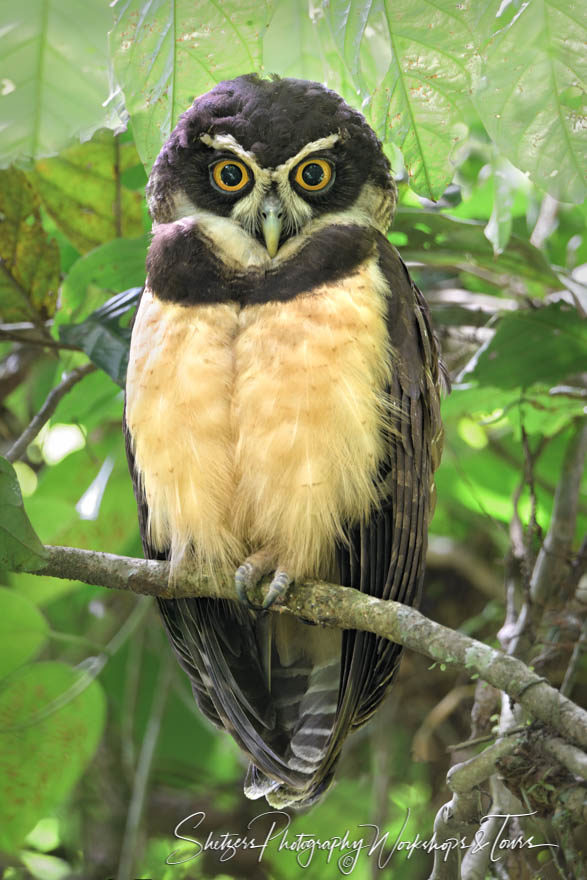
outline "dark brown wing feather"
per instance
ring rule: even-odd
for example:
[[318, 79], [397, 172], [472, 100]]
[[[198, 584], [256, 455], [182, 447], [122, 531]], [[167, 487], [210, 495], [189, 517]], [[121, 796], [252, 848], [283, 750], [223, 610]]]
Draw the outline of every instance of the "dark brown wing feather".
[[[442, 377], [437, 346], [429, 321], [427, 305], [394, 247], [381, 235], [378, 240], [379, 266], [389, 286], [387, 323], [393, 358], [393, 378], [388, 393], [392, 424], [387, 439], [387, 457], [381, 462], [378, 481], [385, 486], [384, 500], [367, 521], [349, 529], [348, 544], [340, 543], [337, 551], [341, 583], [382, 599], [391, 599], [412, 605], [419, 603], [424, 572], [428, 523], [433, 505], [433, 472], [439, 461], [442, 443], [439, 400]], [[335, 763], [348, 730], [359, 727], [368, 720], [388, 691], [399, 665], [401, 646], [365, 632], [346, 631], [343, 638], [339, 708], [329, 756], [324, 767], [325, 774]]]

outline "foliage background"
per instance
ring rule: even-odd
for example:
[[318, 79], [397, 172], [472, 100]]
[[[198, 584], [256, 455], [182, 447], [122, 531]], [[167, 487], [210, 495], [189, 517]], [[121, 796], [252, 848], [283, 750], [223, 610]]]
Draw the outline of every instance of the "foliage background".
[[[143, 202], [146, 173], [181, 111], [217, 81], [254, 70], [323, 81], [363, 111], [384, 142], [400, 184], [401, 202], [391, 235], [429, 301], [455, 388], [444, 404], [446, 450], [437, 481], [439, 499], [432, 529], [424, 613], [497, 646], [508, 598], [519, 606], [550, 519], [563, 458], [585, 404], [585, 225], [582, 108], [584, 5], [572, 2], [357, 0], [248, 2], [244, 0], [120, 0], [115, 4], [61, 0], [0, 2], [0, 302], [0, 441], [6, 453], [64, 373], [90, 360], [99, 368], [74, 386], [15, 466], [28, 517], [41, 541], [140, 556], [136, 512], [119, 429], [131, 313], [141, 284], [150, 225]], [[4, 878], [69, 878], [299, 877], [339, 876], [339, 868], [320, 854], [303, 870], [292, 853], [269, 851], [261, 864], [249, 850], [222, 864], [213, 853], [174, 867], [165, 866], [176, 822], [198, 809], [207, 813], [203, 831], [243, 833], [260, 808], [242, 797], [243, 764], [232, 741], [204, 725], [147, 600], [69, 582], [5, 572], [0, 598], [0, 845]], [[476, 750], [446, 751], [470, 736], [475, 681], [433, 667], [414, 655], [405, 657], [396, 689], [375, 723], [349, 741], [333, 793], [311, 813], [294, 818], [295, 830], [328, 838], [372, 821], [394, 841], [411, 811], [403, 838], [431, 834], [435, 812], [447, 798], [444, 779], [449, 765]], [[581, 615], [563, 607], [530, 659], [558, 687], [580, 631]], [[22, 524], [8, 465], [4, 465], [0, 532], [18, 539], [23, 557], [37, 553], [36, 537]], [[390, 872], [408, 880], [429, 875], [431, 857], [395, 853]], [[500, 711], [489, 687], [484, 704], [477, 698], [473, 732], [490, 734]], [[536, 876], [562, 876], [549, 850], [537, 850], [530, 867]], [[359, 880], [375, 875], [374, 860], [361, 855], [352, 875]], [[576, 674], [573, 699], [585, 698], [585, 665]], [[581, 507], [574, 548], [584, 533], [587, 509]], [[533, 829], [547, 839], [552, 830], [545, 819]], [[16, 566], [3, 549], [3, 565]]]

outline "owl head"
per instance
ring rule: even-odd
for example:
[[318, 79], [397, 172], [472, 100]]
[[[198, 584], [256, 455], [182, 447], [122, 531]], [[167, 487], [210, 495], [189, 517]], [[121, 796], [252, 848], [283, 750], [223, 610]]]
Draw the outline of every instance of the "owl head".
[[388, 161], [378, 139], [361, 114], [346, 104], [340, 96], [316, 82], [245, 75], [219, 84], [196, 100], [182, 116], [155, 162], [147, 188], [149, 209], [155, 225], [192, 217], [213, 231], [210, 237], [224, 241], [233, 239], [254, 263], [276, 258], [302, 244], [308, 235], [334, 222], [373, 227], [385, 234], [393, 216], [396, 192]]

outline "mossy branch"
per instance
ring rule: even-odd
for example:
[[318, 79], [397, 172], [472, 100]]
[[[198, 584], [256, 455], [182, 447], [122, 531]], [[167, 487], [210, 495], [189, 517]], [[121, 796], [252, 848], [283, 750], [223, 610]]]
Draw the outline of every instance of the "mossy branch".
[[[587, 713], [537, 675], [521, 661], [427, 618], [415, 609], [393, 601], [383, 601], [349, 588], [317, 581], [304, 581], [292, 585], [283, 604], [273, 606], [272, 613], [290, 613], [316, 624], [369, 631], [403, 645], [448, 667], [465, 669], [503, 691], [520, 704], [535, 718], [544, 722], [568, 741], [587, 748]], [[217, 583], [204, 576], [189, 572], [181, 573], [170, 587], [168, 563], [119, 556], [67, 547], [47, 546], [47, 562], [35, 574], [77, 580], [91, 584], [165, 598], [199, 596], [235, 599], [234, 584], [229, 580]], [[267, 584], [263, 583], [250, 592], [251, 602], [261, 605]]]

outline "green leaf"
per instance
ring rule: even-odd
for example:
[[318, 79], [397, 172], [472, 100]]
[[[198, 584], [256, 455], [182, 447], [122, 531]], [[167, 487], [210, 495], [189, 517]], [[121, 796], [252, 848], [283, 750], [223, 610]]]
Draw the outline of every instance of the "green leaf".
[[579, 317], [576, 309], [565, 303], [557, 302], [542, 308], [511, 313], [502, 318], [491, 341], [483, 347], [463, 374], [463, 379], [507, 389], [517, 387], [526, 388], [536, 382], [555, 383], [573, 374], [584, 370], [587, 347], [587, 323]]
[[307, 5], [282, 1], [277, 7], [263, 39], [263, 58], [265, 70], [283, 76], [323, 82], [336, 91], [352, 104], [356, 105], [358, 94], [347, 74], [345, 64], [338, 50], [326, 21], [321, 15], [311, 15]]
[[495, 159], [492, 163], [492, 179], [494, 190], [494, 196], [492, 212], [484, 231], [487, 238], [491, 243], [495, 255], [502, 254], [511, 236], [512, 226], [512, 209], [514, 196], [509, 163]]
[[0, 456], [0, 567], [13, 571], [34, 571], [43, 565], [46, 553], [28, 518], [23, 505], [19, 484], [13, 466], [5, 459]]
[[145, 167], [149, 171], [163, 143], [168, 137], [180, 114], [188, 108], [197, 96], [207, 91], [218, 82], [241, 74], [260, 70], [262, 63], [261, 39], [268, 20], [269, 2], [261, 0], [225, 0], [221, 3], [202, 0], [195, 5], [192, 0], [123, 0], [116, 7], [119, 15], [110, 39], [116, 73], [124, 92], [138, 150]]
[[102, 369], [120, 386], [124, 386], [127, 367], [131, 333], [129, 329], [120, 323], [136, 305], [140, 296], [141, 288], [133, 288], [111, 298], [108, 302], [91, 314], [86, 320], [79, 324], [61, 325], [59, 329], [60, 339], [64, 342], [81, 347], [94, 363]]
[[115, 239], [99, 247], [77, 260], [63, 283], [61, 293], [61, 306], [58, 316], [58, 323], [79, 321], [91, 311], [92, 300], [100, 299], [93, 305], [98, 306], [104, 303], [105, 293], [112, 294], [142, 285], [146, 276], [145, 262], [149, 239], [147, 235], [134, 239]]
[[6, 676], [34, 657], [44, 642], [48, 632], [48, 625], [44, 616], [31, 601], [21, 595], [14, 590], [4, 588], [0, 588], [0, 677]]
[[116, 104], [112, 102], [103, 106], [110, 93], [107, 51], [107, 33], [113, 20], [107, 3], [91, 0], [77, 5], [73, 14], [70, 0], [2, 0], [0, 7], [1, 30], [0, 53], [2, 60], [0, 79], [2, 86], [0, 136], [0, 166], [4, 167], [17, 160], [53, 155], [61, 149], [75, 136], [90, 137], [94, 130], [102, 126], [117, 127], [121, 121]]
[[31, 875], [39, 880], [68, 880], [72, 875], [72, 867], [68, 863], [61, 859], [54, 856], [36, 852], [29, 850], [24, 850], [19, 853], [21, 860], [28, 870]]
[[[9, 684], [0, 694], [0, 801], [3, 805], [3, 819], [0, 829], [0, 851], [14, 851], [40, 818], [59, 805], [78, 781], [99, 743], [105, 720], [105, 703], [102, 687], [94, 680], [79, 693], [80, 672], [57, 662], [34, 663], [15, 673]], [[65, 703], [62, 698], [69, 691], [76, 694]]]
[[489, 43], [482, 76], [477, 81], [474, 99], [479, 114], [489, 133], [503, 153], [518, 167], [529, 172], [534, 181], [558, 199], [581, 202], [585, 195], [585, 141], [581, 123], [580, 106], [587, 74], [585, 50], [587, 7], [576, 0], [561, 3], [556, 0], [530, 0], [521, 6], [517, 16]]
[[465, 13], [465, 4], [456, 4], [447, 0], [414, 3], [410, 0], [384, 0], [384, 26], [391, 53], [388, 69], [382, 83], [368, 83], [372, 99], [369, 112], [370, 120], [382, 140], [393, 142], [401, 149], [412, 187], [419, 193], [431, 199], [439, 198], [454, 175], [453, 153], [468, 133], [465, 119], [470, 110], [470, 80], [476, 69], [475, 38]]
[[122, 144], [109, 132], [100, 132], [91, 142], [70, 147], [57, 158], [40, 161], [35, 165], [35, 177], [44, 206], [57, 225], [80, 252], [84, 253], [116, 237], [136, 237], [143, 233], [142, 207], [143, 195], [122, 185], [121, 176], [125, 169], [135, 166], [138, 158], [134, 146], [129, 143]]
[[9, 171], [0, 171], [0, 313], [2, 321], [9, 322], [27, 320], [37, 322], [52, 315], [55, 309], [59, 276], [59, 251], [56, 243], [48, 238], [41, 221], [39, 197], [27, 177], [20, 171], [13, 169]]
[[406, 232], [407, 244], [401, 247], [402, 258], [409, 261], [423, 262], [429, 265], [452, 266], [477, 266], [490, 271], [497, 277], [504, 275], [518, 276], [532, 282], [536, 282], [550, 289], [560, 289], [560, 280], [540, 251], [524, 239], [512, 236], [504, 252], [497, 258], [483, 232], [484, 224], [469, 220], [459, 220], [437, 212], [406, 208], [400, 208], [393, 225], [394, 231]]

